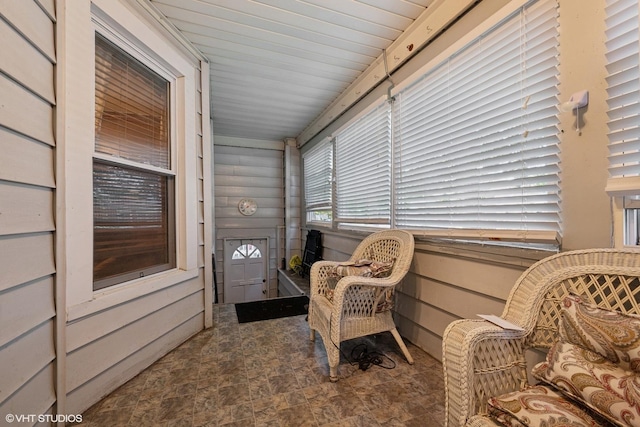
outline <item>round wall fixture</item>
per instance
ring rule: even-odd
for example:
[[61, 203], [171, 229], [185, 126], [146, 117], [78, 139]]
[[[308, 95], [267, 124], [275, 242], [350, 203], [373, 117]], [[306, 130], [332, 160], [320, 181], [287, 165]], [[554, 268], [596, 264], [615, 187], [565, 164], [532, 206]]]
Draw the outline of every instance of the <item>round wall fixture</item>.
[[246, 216], [250, 216], [254, 214], [257, 210], [257, 204], [255, 200], [247, 198], [242, 198], [244, 199], [241, 199], [238, 205], [238, 210], [239, 208], [240, 213]]

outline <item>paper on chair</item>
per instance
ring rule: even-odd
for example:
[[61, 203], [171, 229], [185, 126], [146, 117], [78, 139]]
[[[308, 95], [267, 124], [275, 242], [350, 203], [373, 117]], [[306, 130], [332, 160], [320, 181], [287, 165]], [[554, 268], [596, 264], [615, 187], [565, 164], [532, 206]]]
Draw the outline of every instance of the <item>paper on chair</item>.
[[522, 331], [525, 330], [521, 327], [505, 320], [499, 316], [478, 314], [478, 316], [496, 325], [508, 330], [513, 330]]

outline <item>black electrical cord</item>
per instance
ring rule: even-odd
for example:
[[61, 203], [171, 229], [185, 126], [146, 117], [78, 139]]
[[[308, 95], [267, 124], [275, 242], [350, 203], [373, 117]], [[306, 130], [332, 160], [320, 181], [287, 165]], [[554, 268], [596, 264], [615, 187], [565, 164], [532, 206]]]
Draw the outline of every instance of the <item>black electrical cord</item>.
[[365, 371], [373, 365], [379, 366], [385, 369], [393, 369], [396, 367], [396, 363], [389, 357], [377, 351], [369, 352], [367, 348], [366, 344], [358, 344], [351, 350], [351, 358], [350, 365], [358, 365], [359, 369]]
[[[370, 352], [368, 350], [366, 344], [362, 343], [355, 346], [351, 352], [351, 361], [338, 345], [330, 338], [332, 344], [337, 348], [339, 352], [352, 366], [357, 364], [360, 370], [365, 371], [373, 365], [379, 366], [385, 369], [393, 369], [396, 367], [396, 363], [392, 359], [385, 355], [376, 351]], [[331, 323], [329, 326], [329, 337], [331, 337]]]

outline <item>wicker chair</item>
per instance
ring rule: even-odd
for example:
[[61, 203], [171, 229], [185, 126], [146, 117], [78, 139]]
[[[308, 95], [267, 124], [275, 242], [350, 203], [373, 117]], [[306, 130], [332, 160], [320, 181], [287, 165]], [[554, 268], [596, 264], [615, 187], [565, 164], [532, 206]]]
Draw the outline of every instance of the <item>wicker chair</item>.
[[497, 425], [486, 416], [486, 402], [489, 397], [519, 390], [528, 383], [525, 351], [532, 348], [544, 350], [550, 348], [556, 336], [561, 302], [566, 295], [572, 293], [585, 296], [590, 302], [604, 308], [616, 310], [626, 313], [640, 314], [640, 252], [632, 250], [597, 249], [564, 252], [539, 261], [522, 274], [511, 291], [501, 318], [522, 327], [524, 331], [505, 330], [484, 320], [460, 320], [452, 322], [446, 329], [443, 336], [443, 365], [445, 382], [446, 408], [445, 426], [493, 426]]
[[388, 230], [371, 234], [362, 241], [351, 256], [350, 261], [365, 259], [378, 262], [394, 262], [392, 271], [388, 277], [378, 278], [355, 276], [347, 276], [340, 279], [335, 286], [332, 301], [325, 297], [330, 287], [330, 276], [337, 262], [319, 261], [312, 265], [310, 277], [310, 288], [309, 323], [311, 340], [315, 340], [315, 331], [319, 331], [327, 353], [330, 371], [330, 380], [334, 382], [338, 380], [338, 368], [340, 357], [340, 343], [347, 340], [387, 331], [391, 332], [409, 363], [413, 365], [413, 360], [397, 330], [390, 310], [378, 312], [377, 308], [384, 298], [387, 290], [393, 289], [402, 279], [408, 271], [413, 258], [414, 242], [412, 234], [401, 230]]

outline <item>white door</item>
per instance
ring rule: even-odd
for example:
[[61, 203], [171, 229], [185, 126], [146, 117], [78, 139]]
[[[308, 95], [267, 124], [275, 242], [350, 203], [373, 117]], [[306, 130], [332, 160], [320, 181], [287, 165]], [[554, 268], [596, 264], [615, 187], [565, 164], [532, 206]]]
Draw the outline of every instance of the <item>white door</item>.
[[224, 262], [224, 303], [234, 303], [266, 299], [267, 282], [266, 278], [268, 254], [268, 238], [259, 238], [255, 239], [225, 239]]

